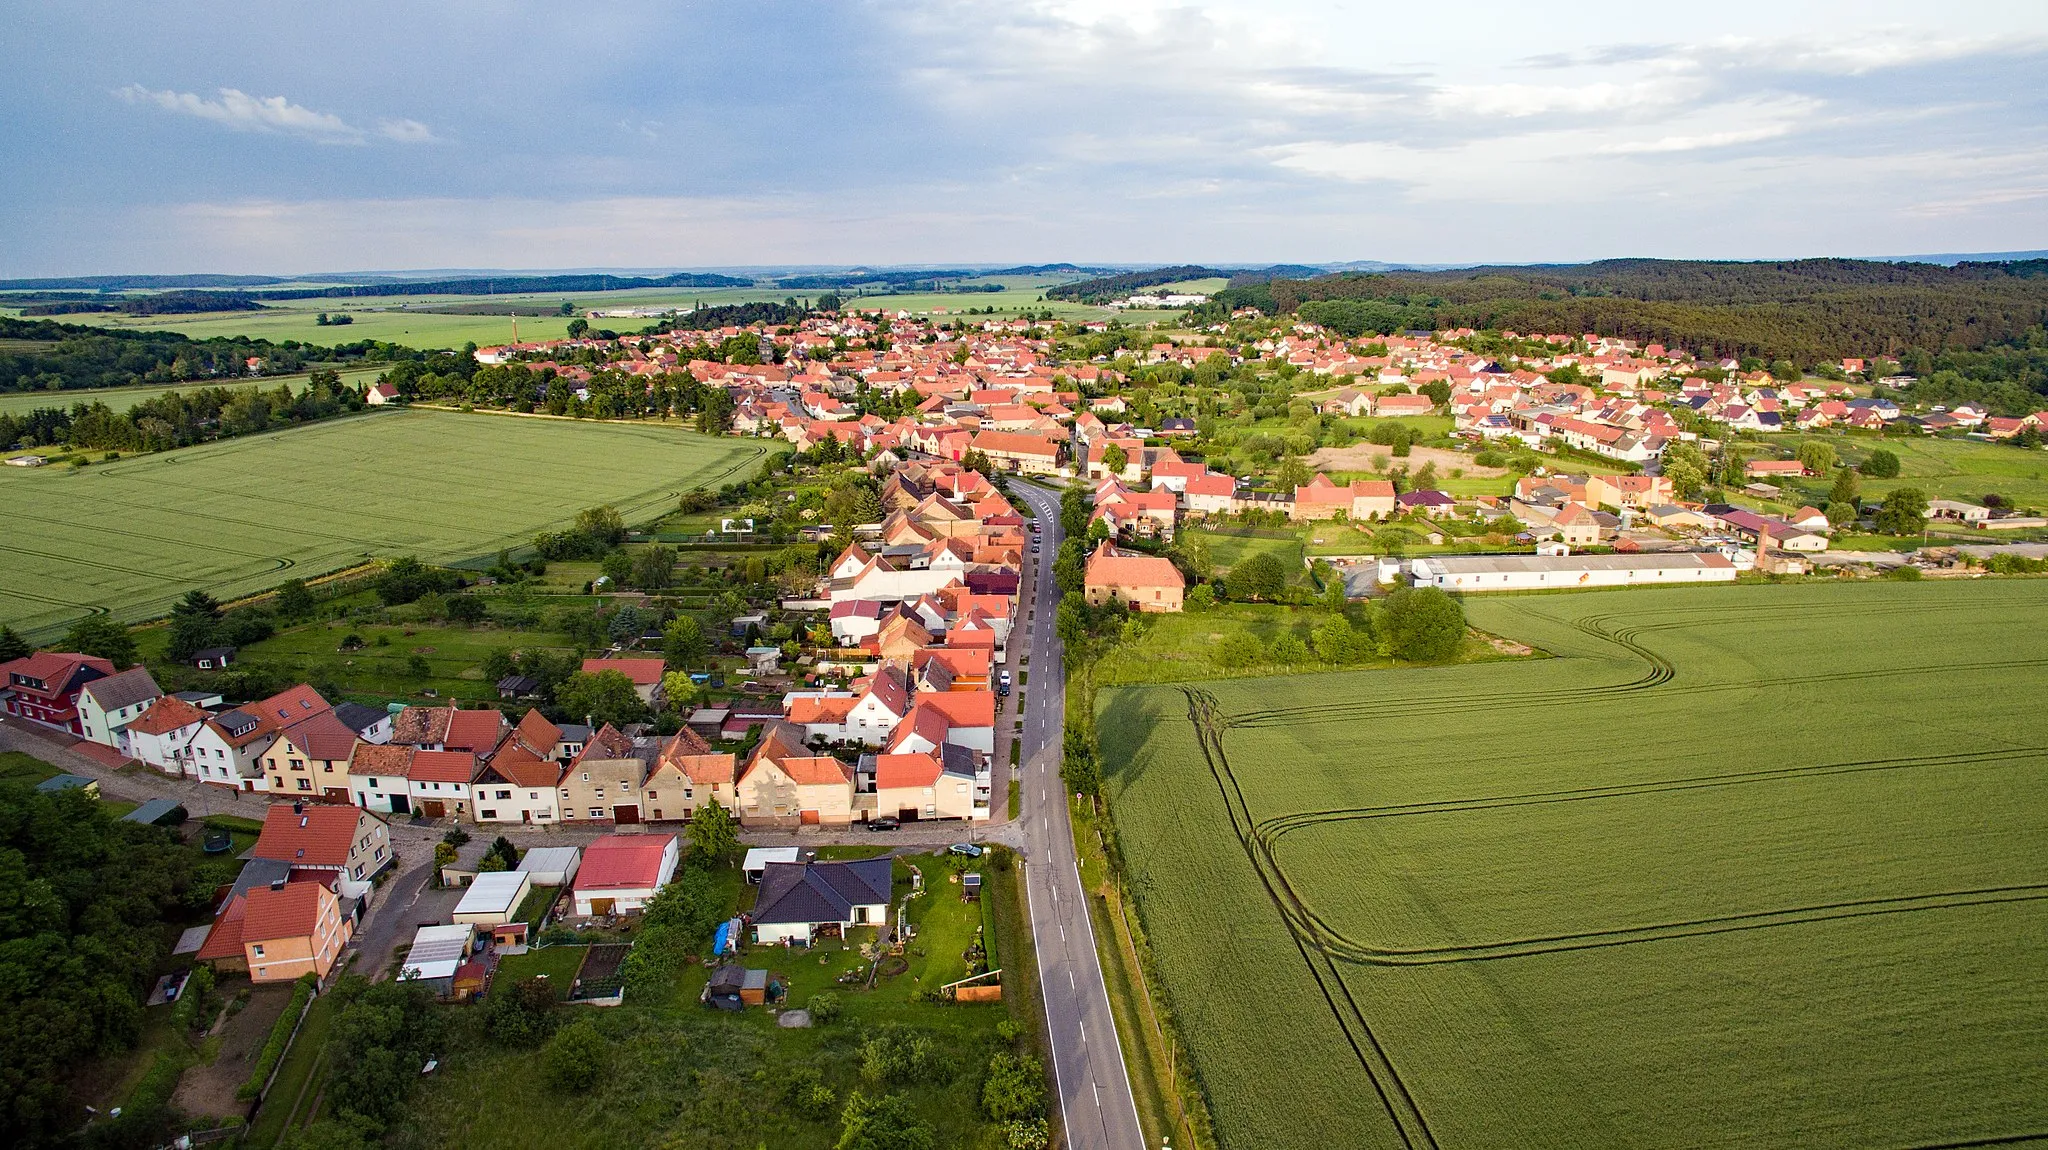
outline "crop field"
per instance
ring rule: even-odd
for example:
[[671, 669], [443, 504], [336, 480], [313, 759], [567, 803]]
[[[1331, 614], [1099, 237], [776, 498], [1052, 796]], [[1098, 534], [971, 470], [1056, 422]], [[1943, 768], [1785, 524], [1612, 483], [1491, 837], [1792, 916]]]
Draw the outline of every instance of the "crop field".
[[2048, 752], [2037, 708], [2048, 687], [2048, 581], [1984, 581], [1620, 591], [1471, 602], [1473, 625], [1542, 647], [1558, 658], [1104, 690], [1099, 725], [1119, 843], [1171, 1003], [1226, 1147], [1962, 1147], [2048, 1140]]
[[[714, 305], [753, 302], [780, 302], [792, 296], [815, 299], [826, 289], [789, 289], [770, 286], [743, 288], [645, 288], [605, 292], [508, 294], [500, 296], [417, 295], [275, 301], [260, 310], [148, 316], [88, 312], [60, 317], [63, 322], [130, 329], [179, 331], [196, 339], [243, 335], [281, 341], [292, 338], [322, 346], [372, 338], [418, 348], [458, 348], [470, 340], [484, 347], [511, 341], [513, 323], [509, 315], [448, 314], [456, 310], [496, 306], [509, 310], [554, 309], [565, 300], [584, 310], [689, 308], [695, 304]], [[1002, 276], [962, 281], [980, 285], [1001, 284], [1001, 291], [873, 295], [854, 302], [852, 306], [896, 311], [957, 313], [993, 306], [1000, 315], [1049, 309], [1064, 319], [1102, 319], [1118, 314], [1107, 309], [1039, 298], [1046, 287], [1072, 279], [1068, 276]], [[565, 338], [569, 316], [520, 316], [517, 329], [522, 340]], [[643, 329], [651, 320], [623, 317], [592, 317], [591, 326], [625, 332]], [[349, 314], [354, 322], [344, 326], [320, 326], [316, 321], [320, 312]], [[1178, 316], [1177, 312], [1126, 314], [1154, 318]]]
[[83, 614], [109, 612], [126, 621], [158, 617], [186, 590], [199, 586], [224, 599], [375, 558], [415, 554], [428, 561], [454, 562], [521, 545], [539, 530], [563, 524], [585, 507], [612, 502], [633, 522], [653, 518], [686, 489], [728, 482], [753, 468], [764, 450], [754, 443], [658, 427], [413, 410], [374, 413], [71, 471], [0, 469], [0, 620], [33, 638], [50, 638]]
[[[116, 411], [125, 411], [136, 403], [156, 398], [166, 392], [208, 387], [253, 388], [273, 392], [282, 384], [290, 385], [294, 392], [304, 391], [308, 377], [305, 373], [252, 379], [218, 380], [118, 388], [0, 392], [0, 414], [19, 414], [38, 409], [55, 407], [67, 410], [77, 403], [103, 402]], [[342, 382], [349, 386], [374, 382], [385, 369], [380, 366], [376, 368], [356, 368], [339, 371]]]

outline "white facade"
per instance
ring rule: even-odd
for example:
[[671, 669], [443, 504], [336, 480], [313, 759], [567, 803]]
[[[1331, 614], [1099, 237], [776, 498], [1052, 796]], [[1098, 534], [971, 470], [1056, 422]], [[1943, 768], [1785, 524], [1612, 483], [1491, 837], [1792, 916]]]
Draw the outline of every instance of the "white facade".
[[164, 734], [151, 734], [131, 730], [127, 732], [128, 754], [140, 761], [169, 775], [197, 777], [195, 765], [190, 758], [188, 746], [194, 735], [203, 725], [203, 718]]
[[241, 790], [258, 792], [267, 791], [267, 781], [260, 768], [259, 753], [272, 741], [268, 739], [253, 739], [242, 748], [233, 747], [213, 726], [202, 724], [189, 743], [189, 760], [190, 774], [203, 782]]
[[1609, 587], [1648, 584], [1673, 584], [1736, 581], [1738, 567], [1719, 553], [1680, 553], [1656, 555], [1545, 556], [1539, 555], [1441, 556], [1414, 559], [1410, 568], [1414, 584], [1451, 591], [1478, 592]]
[[[377, 812], [405, 814], [411, 811], [409, 781], [402, 775], [397, 774], [377, 776], [351, 774], [347, 778], [352, 805]], [[400, 801], [394, 803], [394, 797]]]

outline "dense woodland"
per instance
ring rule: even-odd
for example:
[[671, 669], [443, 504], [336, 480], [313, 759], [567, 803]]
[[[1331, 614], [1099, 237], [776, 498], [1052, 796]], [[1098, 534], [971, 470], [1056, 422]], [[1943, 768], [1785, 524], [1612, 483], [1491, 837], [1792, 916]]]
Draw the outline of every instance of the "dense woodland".
[[[164, 924], [203, 916], [216, 885], [232, 878], [233, 863], [209, 861], [162, 829], [115, 821], [105, 806], [78, 790], [41, 795], [22, 783], [0, 784], [0, 1013], [8, 1021], [0, 1029], [0, 1143], [22, 1147], [45, 1144], [81, 1118], [68, 1094], [69, 1073], [90, 1060], [132, 1048], [141, 1032], [148, 980], [167, 955], [169, 935]], [[151, 1115], [123, 1115], [128, 1124], [149, 1122]]]
[[27, 317], [90, 313], [119, 313], [135, 315], [163, 315], [258, 310], [263, 306], [244, 292], [179, 290], [123, 299], [98, 298], [63, 300], [32, 304], [21, 311]]
[[268, 391], [258, 387], [201, 387], [172, 390], [118, 412], [103, 401], [74, 403], [70, 408], [48, 407], [20, 414], [0, 413], [0, 448], [66, 445], [74, 448], [109, 451], [158, 451], [304, 423], [364, 409], [363, 392], [343, 385], [335, 371], [313, 371], [305, 388], [296, 392], [286, 383]]
[[1465, 327], [1577, 334], [1589, 332], [1683, 347], [1704, 355], [1786, 359], [1804, 368], [1845, 357], [1885, 355], [1903, 359], [1909, 351], [1977, 350], [2025, 339], [2029, 330], [2048, 322], [2048, 261], [1939, 265], [1826, 259], [1766, 263], [1624, 260], [1556, 267], [1504, 267], [1291, 279], [1227, 288], [1209, 308], [1217, 316], [1239, 307], [1323, 317], [1349, 334], [1386, 334], [1397, 330]]

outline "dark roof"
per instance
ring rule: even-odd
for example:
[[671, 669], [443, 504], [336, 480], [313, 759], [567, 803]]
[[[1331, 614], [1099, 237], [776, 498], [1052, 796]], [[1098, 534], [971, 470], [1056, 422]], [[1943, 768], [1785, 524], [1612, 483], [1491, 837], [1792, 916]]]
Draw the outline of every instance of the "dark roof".
[[145, 667], [137, 666], [90, 683], [84, 688], [105, 710], [116, 710], [160, 697], [162, 692]]
[[971, 748], [951, 743], [944, 743], [939, 747], [942, 773], [972, 778], [976, 775], [975, 755]]
[[747, 971], [742, 967], [735, 964], [724, 964], [715, 969], [709, 981], [709, 989], [712, 994], [737, 994], [744, 985]]
[[65, 773], [43, 780], [36, 785], [35, 790], [44, 793], [53, 793], [86, 787], [95, 781], [85, 776]]
[[346, 702], [335, 706], [333, 713], [335, 718], [350, 729], [362, 734], [387, 721], [390, 717], [388, 711], [360, 704]]
[[194, 661], [213, 659], [217, 659], [223, 656], [232, 657], [237, 648], [230, 646], [206, 648], [195, 652], [192, 657]]
[[852, 906], [882, 904], [889, 902], [892, 879], [892, 861], [886, 857], [848, 862], [766, 863], [753, 916], [754, 922], [772, 924], [838, 922], [850, 921]]
[[1019, 577], [1016, 572], [1005, 571], [976, 571], [967, 573], [965, 581], [970, 593], [978, 595], [1008, 595], [1017, 594], [1019, 587]]
[[176, 800], [165, 798], [155, 798], [146, 801], [125, 815], [121, 816], [121, 820], [146, 825], [154, 824], [181, 809]]

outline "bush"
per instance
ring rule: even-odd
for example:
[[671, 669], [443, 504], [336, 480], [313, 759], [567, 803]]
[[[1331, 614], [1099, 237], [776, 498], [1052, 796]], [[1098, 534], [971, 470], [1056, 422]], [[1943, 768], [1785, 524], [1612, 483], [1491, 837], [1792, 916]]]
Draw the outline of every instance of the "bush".
[[572, 1093], [588, 1089], [596, 1083], [602, 1072], [607, 1052], [607, 1044], [592, 1022], [581, 1021], [557, 1031], [548, 1041], [542, 1051], [542, 1066], [544, 1077], [553, 1088], [564, 1093]]
[[836, 1093], [824, 1082], [822, 1074], [817, 1067], [807, 1065], [796, 1068], [790, 1075], [785, 1090], [785, 1096], [790, 1105], [806, 1118], [816, 1121], [830, 1117], [837, 1103]]
[[1896, 454], [1887, 449], [1878, 448], [1871, 451], [1869, 455], [1857, 469], [1863, 475], [1873, 478], [1896, 478], [1900, 472], [1900, 461]]
[[874, 1032], [861, 1044], [860, 1051], [862, 1076], [870, 1082], [881, 1083], [918, 1081], [927, 1078], [937, 1067], [936, 1053], [931, 1039], [927, 1036], [908, 1029], [889, 1027]]
[[842, 1009], [841, 1001], [837, 994], [827, 991], [812, 995], [806, 1004], [807, 1011], [814, 1022], [820, 1025], [829, 1025], [841, 1015]]
[[1389, 596], [1386, 609], [1392, 653], [1402, 659], [1415, 662], [1441, 662], [1455, 657], [1462, 646], [1465, 630], [1462, 608], [1458, 601], [1439, 588], [1399, 588]]
[[1239, 631], [1226, 636], [1213, 650], [1212, 659], [1218, 667], [1225, 669], [1238, 669], [1255, 665], [1263, 661], [1265, 657], [1265, 650], [1257, 637], [1247, 632]]
[[486, 998], [483, 1012], [487, 1031], [498, 1041], [512, 1046], [533, 1046], [547, 1038], [554, 1029], [559, 996], [549, 979], [533, 977], [513, 982], [499, 981]]
[[248, 1077], [236, 1092], [237, 1100], [252, 1101], [259, 1096], [285, 1053], [302, 1014], [314, 994], [315, 978], [309, 974], [300, 978], [295, 985], [292, 997], [283, 1013], [278, 1018]]
[[999, 1052], [991, 1057], [981, 1096], [984, 1111], [998, 1123], [1040, 1117], [1044, 1104], [1043, 1066], [1032, 1056]]

